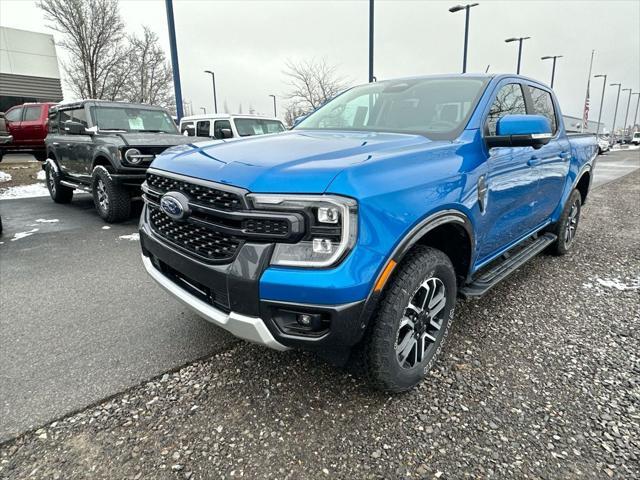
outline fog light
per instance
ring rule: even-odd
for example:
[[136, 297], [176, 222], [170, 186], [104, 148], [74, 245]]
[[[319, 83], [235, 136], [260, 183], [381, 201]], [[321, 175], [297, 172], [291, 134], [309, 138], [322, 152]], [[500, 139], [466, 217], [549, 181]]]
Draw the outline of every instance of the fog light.
[[325, 254], [329, 254], [333, 253], [333, 245], [330, 239], [322, 239], [314, 238], [313, 241], [313, 252], [318, 253]]
[[312, 316], [308, 314], [299, 314], [297, 320], [300, 325], [305, 326], [310, 326], [312, 322]]
[[319, 207], [318, 210], [318, 221], [322, 223], [327, 223], [334, 224], [338, 223], [339, 217], [339, 212], [338, 208], [334, 207]]

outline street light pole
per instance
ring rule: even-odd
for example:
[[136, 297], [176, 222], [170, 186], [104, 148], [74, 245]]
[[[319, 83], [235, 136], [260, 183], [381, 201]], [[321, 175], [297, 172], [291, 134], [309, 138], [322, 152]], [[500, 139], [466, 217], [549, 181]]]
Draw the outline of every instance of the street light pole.
[[215, 78], [215, 74], [214, 72], [209, 70], [206, 70], [203, 72], [208, 73], [212, 76], [213, 92], [214, 107], [214, 111], [217, 115], [218, 112], [217, 107], [216, 86]]
[[369, 83], [374, 82], [374, 0], [369, 0]]
[[561, 55], [557, 55], [555, 56], [547, 56], [541, 57], [541, 61], [542, 60], [552, 59], [553, 61], [552, 68], [551, 83], [550, 85], [553, 90], [554, 83], [556, 64], [556, 59], [564, 57]]
[[635, 127], [637, 119], [638, 114], [638, 110], [640, 106], [640, 92], [634, 92], [636, 93], [632, 93], [632, 95], [638, 95], [638, 98], [636, 106], [635, 113], [633, 119], [633, 126]]
[[519, 43], [518, 53], [517, 68], [517, 74], [520, 74], [521, 65], [522, 47], [523, 41], [532, 38], [530, 37], [522, 37], [516, 38], [512, 37], [505, 40], [505, 43], [510, 43], [516, 41], [520, 42]]
[[268, 95], [273, 98], [273, 105], [274, 117], [277, 117], [276, 100], [276, 95], [272, 94]]
[[463, 66], [462, 73], [466, 73], [467, 69], [467, 61], [468, 43], [469, 25], [469, 21], [470, 9], [475, 6], [479, 5], [477, 2], [472, 4], [462, 5], [457, 5], [449, 9], [449, 12], [454, 13], [458, 11], [465, 10], [465, 34], [464, 39], [463, 62]]
[[175, 97], [176, 111], [178, 122], [183, 116], [183, 103], [182, 98], [180, 78], [175, 28], [172, 0], [165, 0], [170, 45], [171, 59]]
[[619, 100], [621, 88], [621, 83], [613, 83], [609, 85], [612, 86], [618, 86], [618, 91], [614, 114], [612, 129], [612, 133], [611, 137], [613, 141], [612, 145], [613, 144], [615, 144], [615, 125]]
[[628, 102], [625, 117], [625, 121], [623, 127], [623, 142], [626, 135], [626, 132], [628, 119], [629, 107], [630, 107], [631, 95], [632, 89], [630, 88], [624, 88], [626, 89], [622, 89], [622, 91], [629, 91]]
[[596, 136], [598, 139], [600, 129], [600, 125], [602, 114], [604, 97], [607, 78], [607, 74], [598, 74], [600, 75], [595, 75], [594, 78], [602, 78], [604, 79], [603, 84], [602, 93], [599, 112], [597, 128]]

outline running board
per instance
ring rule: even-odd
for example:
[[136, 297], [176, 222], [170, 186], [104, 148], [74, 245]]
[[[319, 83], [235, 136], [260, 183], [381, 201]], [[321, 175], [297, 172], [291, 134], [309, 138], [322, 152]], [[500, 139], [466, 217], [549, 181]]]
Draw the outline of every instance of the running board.
[[83, 185], [70, 182], [66, 180], [60, 180], [60, 184], [75, 189], [83, 191], [88, 193], [92, 193], [91, 189], [90, 188]]
[[539, 254], [557, 239], [556, 235], [550, 233], [546, 233], [533, 240], [530, 244], [513, 254], [505, 257], [503, 261], [482, 274], [472, 282], [462, 287], [459, 291], [459, 295], [464, 298], [477, 298], [482, 296], [489, 290], [516, 270], [532, 258]]

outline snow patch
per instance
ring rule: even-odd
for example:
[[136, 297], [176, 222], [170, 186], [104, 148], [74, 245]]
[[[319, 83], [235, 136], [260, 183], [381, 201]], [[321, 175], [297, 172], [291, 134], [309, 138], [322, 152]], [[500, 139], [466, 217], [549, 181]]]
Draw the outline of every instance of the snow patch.
[[139, 241], [139, 233], [133, 233], [129, 235], [123, 235], [119, 236], [120, 239], [132, 241]]
[[9, 174], [3, 171], [0, 171], [0, 182], [7, 182], [12, 180], [12, 176]]
[[23, 232], [19, 232], [15, 234], [11, 241], [15, 241], [32, 235], [38, 231], [39, 231], [38, 227], [28, 231]]
[[640, 290], [640, 275], [636, 278], [627, 279], [623, 281], [618, 278], [601, 278], [599, 277], [589, 278], [590, 281], [582, 284], [582, 288], [596, 290], [596, 292], [602, 292], [606, 289], [612, 289], [620, 291], [636, 290]]
[[103, 226], [102, 228], [103, 230], [107, 230], [111, 228], [110, 226]]
[[40, 170], [39, 172], [38, 170], [37, 177], [35, 177], [39, 180], [46, 180], [46, 172], [44, 170]]
[[12, 199], [27, 198], [48, 196], [49, 194], [48, 190], [43, 184], [37, 183], [38, 184], [23, 185], [5, 188], [0, 189], [0, 200]]
[[41, 218], [34, 220], [39, 223], [55, 223], [59, 222], [59, 219], [44, 219]]

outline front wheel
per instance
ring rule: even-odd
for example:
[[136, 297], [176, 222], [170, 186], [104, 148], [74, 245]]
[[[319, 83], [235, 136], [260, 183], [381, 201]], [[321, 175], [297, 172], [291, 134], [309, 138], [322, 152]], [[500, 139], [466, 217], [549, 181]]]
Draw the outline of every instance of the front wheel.
[[401, 392], [411, 389], [421, 381], [434, 363], [440, 352], [447, 336], [454, 313], [457, 289], [455, 272], [450, 260], [443, 252], [429, 247], [417, 246], [405, 258], [388, 286], [381, 303], [371, 331], [365, 340], [365, 366], [369, 378], [374, 387], [391, 392]]
[[129, 218], [131, 211], [131, 199], [128, 191], [121, 186], [114, 183], [108, 172], [104, 169], [98, 167], [95, 171], [92, 186], [94, 204], [99, 214], [106, 222], [113, 223], [124, 221]]
[[580, 218], [582, 200], [580, 192], [576, 189], [571, 194], [564, 208], [560, 218], [551, 231], [557, 236], [557, 240], [550, 246], [550, 253], [560, 256], [566, 254], [571, 248], [573, 244], [577, 230]]

